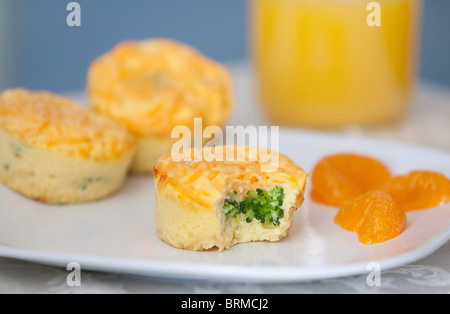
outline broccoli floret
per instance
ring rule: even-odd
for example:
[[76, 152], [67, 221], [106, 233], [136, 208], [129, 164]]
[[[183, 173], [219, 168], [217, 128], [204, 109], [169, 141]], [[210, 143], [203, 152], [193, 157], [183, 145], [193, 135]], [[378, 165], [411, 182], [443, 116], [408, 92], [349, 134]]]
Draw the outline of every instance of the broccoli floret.
[[280, 224], [279, 219], [283, 216], [284, 212], [281, 208], [284, 200], [284, 191], [282, 187], [276, 186], [270, 191], [265, 191], [261, 189], [256, 189], [256, 192], [249, 191], [246, 198], [239, 203], [229, 199], [226, 200], [223, 207], [223, 211], [226, 217], [236, 217], [239, 213], [246, 214], [246, 222], [252, 222], [254, 218], [258, 220], [262, 223], [274, 224], [276, 226]]
[[239, 213], [239, 205], [237, 202], [230, 199], [227, 199], [224, 204], [223, 207], [223, 213], [228, 217], [236, 217]]

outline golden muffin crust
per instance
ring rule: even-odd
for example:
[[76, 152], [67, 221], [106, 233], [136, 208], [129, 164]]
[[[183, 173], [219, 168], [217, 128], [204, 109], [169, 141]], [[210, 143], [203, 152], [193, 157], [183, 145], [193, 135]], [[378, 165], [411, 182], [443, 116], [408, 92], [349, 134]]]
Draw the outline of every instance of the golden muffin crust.
[[178, 192], [178, 197], [190, 200], [193, 204], [200, 205], [195, 208], [202, 210], [214, 210], [215, 200], [233, 180], [246, 181], [255, 186], [259, 184], [270, 186], [287, 182], [296, 186], [300, 189], [304, 189], [306, 180], [309, 175], [297, 164], [283, 154], [267, 150], [267, 155], [278, 154], [278, 167], [270, 172], [262, 171], [263, 167], [268, 165], [269, 161], [262, 158], [258, 153], [258, 149], [249, 147], [234, 147], [216, 146], [214, 152], [218, 156], [222, 156], [220, 160], [207, 161], [203, 158], [199, 161], [194, 160], [195, 149], [190, 150], [191, 161], [175, 161], [171, 154], [164, 155], [157, 161], [154, 167], [154, 178], [157, 183], [156, 189], [162, 191], [169, 185]]
[[118, 160], [125, 154], [135, 149], [135, 139], [124, 126], [111, 119], [79, 107], [76, 102], [68, 98], [44, 91], [31, 91], [24, 89], [5, 90], [0, 96], [0, 128], [12, 137], [27, 145], [44, 149], [49, 152], [59, 153], [64, 155], [98, 161]]
[[229, 73], [224, 66], [207, 58], [190, 46], [166, 39], [148, 39], [150, 40], [124, 42], [119, 44], [106, 54], [93, 61], [89, 69], [87, 81], [88, 98], [91, 105], [95, 110], [113, 117], [124, 123], [137, 137], [170, 137], [171, 131], [175, 126], [182, 125], [193, 127], [194, 117], [203, 118], [203, 126], [214, 125], [223, 126], [231, 113], [232, 108], [231, 81]]

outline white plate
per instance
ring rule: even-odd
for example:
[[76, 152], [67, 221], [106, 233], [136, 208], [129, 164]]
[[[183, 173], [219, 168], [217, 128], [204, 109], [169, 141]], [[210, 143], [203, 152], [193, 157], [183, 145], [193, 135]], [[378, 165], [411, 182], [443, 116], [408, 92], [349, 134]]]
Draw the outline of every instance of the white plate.
[[[201, 279], [229, 281], [276, 282], [288, 282], [328, 278], [367, 273], [369, 263], [378, 262], [383, 270], [407, 264], [427, 256], [447, 242], [450, 237], [450, 205], [408, 213], [407, 229], [397, 238], [378, 245], [366, 246], [360, 244], [356, 234], [345, 231], [332, 222], [337, 210], [308, 201], [297, 211], [288, 236], [276, 243], [256, 243], [240, 244], [220, 253], [216, 251], [196, 252], [178, 250], [160, 241], [157, 235], [154, 219], [154, 187], [152, 177], [130, 177], [121, 191], [111, 198], [90, 204], [69, 206], [49, 206], [29, 200], [0, 185], [0, 243], [0, 256], [16, 258], [65, 268], [69, 262], [78, 262], [83, 270], [88, 270], [180, 279]], [[294, 160], [307, 171], [311, 171], [315, 163], [324, 155], [336, 152], [358, 152], [379, 158], [388, 165], [394, 174], [401, 174], [416, 169], [436, 170], [450, 177], [450, 154], [427, 148], [402, 144], [369, 140], [351, 139], [317, 133], [309, 133], [283, 129], [280, 133], [280, 151]]]

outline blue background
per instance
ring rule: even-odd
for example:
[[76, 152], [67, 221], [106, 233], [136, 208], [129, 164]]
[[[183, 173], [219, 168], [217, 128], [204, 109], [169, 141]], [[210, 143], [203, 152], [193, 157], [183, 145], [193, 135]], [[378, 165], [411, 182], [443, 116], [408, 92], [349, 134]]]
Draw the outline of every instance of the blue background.
[[[65, 8], [70, 1], [56, 0], [1, 0], [11, 8], [11, 16], [7, 25], [8, 31], [13, 38], [11, 46], [6, 48], [12, 51], [10, 60], [3, 67], [9, 67], [9, 73], [1, 88], [20, 86], [36, 89], [46, 89], [56, 91], [65, 91], [84, 88], [87, 67], [92, 59], [107, 51], [119, 41], [127, 39], [141, 39], [151, 37], [170, 37], [192, 45], [210, 57], [225, 62], [237, 61], [246, 59], [248, 54], [247, 39], [247, 2], [243, 0], [83, 0], [76, 1], [81, 5], [81, 27], [67, 27], [66, 18], [69, 13]], [[424, 0], [424, 17], [420, 64], [420, 74], [422, 78], [450, 88], [450, 0]], [[0, 69], [0, 73], [8, 73], [7, 69]]]

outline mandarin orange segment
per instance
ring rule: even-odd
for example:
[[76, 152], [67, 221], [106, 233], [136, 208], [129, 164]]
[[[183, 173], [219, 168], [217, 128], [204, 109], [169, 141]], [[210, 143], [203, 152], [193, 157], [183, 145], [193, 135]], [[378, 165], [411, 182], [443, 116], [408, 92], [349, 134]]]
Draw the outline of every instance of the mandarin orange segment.
[[442, 205], [446, 203], [450, 202], [450, 180], [445, 176], [439, 173], [430, 171], [413, 171], [406, 175], [398, 176], [391, 179], [383, 189], [401, 206], [404, 211], [408, 211], [421, 209], [425, 209]]
[[366, 245], [370, 245], [387, 241], [399, 235], [406, 227], [407, 218], [404, 212], [391, 196], [382, 191], [376, 190], [372, 190], [349, 202], [341, 208], [335, 218], [335, 222], [345, 229], [359, 234], [359, 238], [360, 242]]
[[328, 156], [319, 161], [312, 173], [312, 187], [311, 196], [313, 200], [327, 205], [336, 206], [340, 206], [372, 189], [377, 189], [382, 187], [390, 180], [391, 176], [389, 171], [386, 166], [379, 161], [369, 157], [352, 154], [337, 154]]

